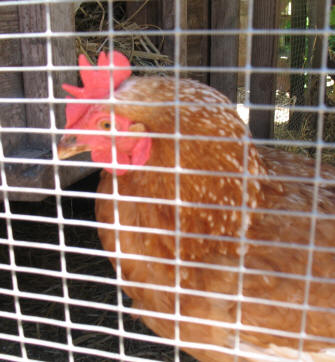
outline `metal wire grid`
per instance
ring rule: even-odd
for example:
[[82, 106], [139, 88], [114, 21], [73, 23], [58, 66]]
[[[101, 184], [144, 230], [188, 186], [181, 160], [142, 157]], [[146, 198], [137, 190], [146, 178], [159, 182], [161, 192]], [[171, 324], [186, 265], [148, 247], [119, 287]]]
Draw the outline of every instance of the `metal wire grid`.
[[[239, 242], [242, 249], [246, 243], [254, 245], [268, 245], [267, 241], [246, 239], [245, 233], [239, 238], [182, 232], [180, 228], [179, 210], [183, 205], [200, 208], [242, 211], [244, 226], [248, 210], [245, 193], [240, 207], [193, 203], [180, 200], [179, 178], [181, 174], [228, 176], [240, 177], [245, 191], [247, 181], [251, 176], [247, 172], [247, 154], [250, 141], [246, 135], [244, 145], [244, 174], [238, 174], [182, 169], [179, 161], [179, 141], [185, 139], [199, 139], [227, 142], [225, 137], [186, 136], [179, 133], [179, 107], [185, 104], [179, 101], [179, 72], [188, 71], [241, 72], [245, 74], [246, 106], [255, 109], [273, 109], [273, 106], [249, 104], [250, 76], [254, 72], [328, 74], [332, 72], [327, 69], [327, 37], [335, 34], [328, 26], [330, 0], [326, 0], [327, 12], [325, 27], [321, 30], [266, 30], [267, 34], [281, 35], [286, 34], [298, 34], [323, 35], [325, 39], [323, 43], [322, 65], [320, 69], [299, 69], [255, 68], [251, 67], [251, 55], [252, 37], [257, 34], [263, 35], [265, 31], [253, 29], [253, 0], [249, 0], [249, 11], [248, 28], [244, 30], [182, 30], [180, 26], [180, 12], [179, 1], [175, 0], [175, 28], [170, 31], [139, 31], [144, 34], [171, 35], [175, 36], [175, 62], [173, 68], [176, 81], [175, 105], [176, 109], [175, 134], [150, 134], [150, 137], [175, 139], [175, 167], [129, 166], [117, 165], [118, 169], [129, 169], [171, 173], [175, 175], [176, 194], [173, 200], [118, 195], [116, 174], [113, 179], [114, 195], [104, 195], [87, 192], [61, 190], [58, 167], [65, 165], [75, 167], [89, 166], [100, 168], [107, 164], [73, 161], [60, 161], [57, 157], [56, 135], [86, 132], [80, 131], [61, 130], [56, 128], [54, 105], [66, 101], [53, 96], [53, 71], [78, 70], [79, 66], [53, 66], [51, 39], [59, 37], [81, 37], [84, 33], [52, 32], [50, 22], [50, 4], [72, 2], [72, 0], [36, 1], [0, 1], [0, 6], [36, 4], [46, 4], [46, 31], [42, 33], [16, 34], [0, 34], [0, 40], [14, 38], [46, 38], [47, 50], [47, 66], [27, 67], [2, 67], [0, 71], [8, 72], [23, 71], [46, 71], [48, 75], [48, 97], [41, 99], [1, 98], [0, 103], [45, 103], [49, 105], [51, 125], [49, 129], [1, 127], [0, 132], [4, 134], [23, 133], [51, 134], [53, 156], [51, 160], [11, 158], [6, 157], [0, 146], [0, 169], [2, 181], [1, 190], [4, 196], [4, 211], [0, 215], [6, 222], [8, 238], [0, 241], [9, 246], [10, 264], [0, 264], [0, 269], [11, 272], [13, 289], [0, 289], [0, 293], [14, 297], [15, 312], [0, 311], [0, 317], [17, 320], [18, 335], [0, 333], [0, 339], [20, 342], [21, 357], [0, 353], [0, 359], [17, 361], [28, 359], [26, 344], [38, 345], [67, 351], [70, 362], [74, 360], [74, 353], [82, 353], [98, 357], [132, 361], [143, 361], [147, 359], [125, 355], [124, 338], [129, 338], [175, 346], [175, 361], [179, 360], [179, 347], [202, 348], [223, 352], [231, 355], [254, 358], [258, 360], [279, 361], [274, 357], [266, 356], [240, 350], [239, 331], [250, 331], [300, 339], [298, 360], [302, 359], [304, 340], [314, 340], [335, 343], [333, 338], [309, 335], [305, 332], [307, 311], [335, 312], [335, 308], [312, 307], [308, 303], [310, 282], [335, 283], [335, 279], [314, 277], [311, 272], [314, 251], [335, 252], [335, 247], [315, 246], [315, 220], [324, 218], [335, 219], [335, 215], [322, 215], [317, 212], [318, 189], [321, 182], [335, 185], [335, 180], [325, 180], [320, 176], [321, 154], [323, 147], [334, 148], [335, 144], [325, 144], [322, 139], [323, 117], [325, 111], [332, 112], [324, 104], [325, 77], [321, 77], [318, 106], [300, 106], [294, 109], [306, 112], [318, 112], [317, 142], [299, 141], [252, 140], [257, 144], [278, 144], [307, 146], [316, 148], [315, 176], [313, 180], [302, 177], [270, 176], [273, 180], [314, 181], [313, 206], [311, 212], [288, 212], [258, 209], [251, 211], [310, 217], [311, 221], [310, 240], [308, 245], [274, 242], [272, 246], [305, 249], [308, 253], [308, 265], [306, 276], [244, 268], [244, 254], [241, 253], [239, 266], [210, 265], [203, 263], [182, 260], [179, 255], [179, 242], [181, 237], [204, 238], [210, 240]], [[232, 300], [238, 303], [237, 321], [233, 323], [209, 320], [181, 315], [178, 296], [176, 300], [176, 313], [172, 315], [125, 307], [122, 302], [121, 290], [123, 286], [140, 287], [189, 295], [213, 297], [224, 300]], [[145, 232], [175, 237], [177, 249], [175, 260], [121, 253], [118, 234], [116, 234], [116, 252], [70, 247], [65, 244], [64, 229], [67, 225], [104, 228], [119, 231]], [[219, 67], [185, 67], [180, 65], [180, 35], [217, 34], [247, 34], [247, 62], [244, 68], [232, 67], [223, 69]], [[243, 295], [243, 278], [246, 274], [282, 277], [305, 281], [305, 296], [303, 304], [262, 299]], [[168, 230], [126, 226], [118, 223], [118, 201], [140, 202], [176, 206], [175, 231]], [[303, 315], [300, 332], [290, 332], [246, 325], [241, 322], [241, 302], [252, 302], [264, 305], [285, 307], [302, 311]], [[180, 266], [203, 267], [209, 269], [235, 272], [239, 273], [238, 293], [233, 295], [184, 289], [180, 285]], [[122, 258], [175, 265], [177, 284], [173, 287], [122, 280], [120, 262]], [[101, 198], [114, 200], [115, 224], [64, 218], [60, 202], [65, 196], [89, 198]], [[55, 189], [50, 189], [9, 186], [6, 182], [5, 163], [24, 163], [54, 166]], [[205, 325], [213, 325], [235, 330], [235, 349], [182, 341], [179, 335], [179, 323], [188, 321]], [[55, 196], [57, 203], [57, 217], [45, 217], [11, 213], [8, 192], [29, 192]], [[116, 279], [67, 272], [65, 256], [67, 252], [117, 258]], [[122, 317], [123, 313], [152, 316], [175, 321], [175, 340], [127, 332], [123, 327]], [[76, 299], [69, 296], [67, 283], [68, 279], [91, 281], [116, 286], [118, 303], [114, 305]], [[58, 225], [59, 245], [13, 239], [12, 220], [33, 221]], [[14, 246], [20, 246], [59, 251], [61, 259], [60, 271], [19, 266], [15, 262]], [[62, 278], [63, 297], [26, 292], [19, 290], [17, 276], [18, 272]], [[118, 314], [119, 329], [115, 329], [71, 322], [69, 306], [78, 306], [104, 309]], [[119, 337], [119, 354], [95, 349], [80, 347], [73, 344], [71, 331], [77, 329], [94, 332], [101, 332]], [[19, 299], [24, 297], [38, 300], [58, 302], [64, 305], [65, 316], [64, 321], [24, 314], [21, 310]], [[25, 337], [22, 322], [43, 323], [64, 328], [66, 332], [66, 343], [61, 343]], [[111, 28], [106, 32], [90, 32], [83, 35], [128, 35], [129, 31], [116, 32]], [[110, 100], [95, 100], [91, 103], [114, 103], [112, 94]], [[66, 100], [67, 103], [90, 103], [86, 100]], [[113, 13], [112, 2], [108, 2], [110, 21]], [[151, 70], [151, 67], [135, 67], [141, 70]], [[89, 133], [100, 134], [105, 133], [96, 131]], [[118, 133], [113, 129], [113, 137]], [[116, 153], [114, 144], [113, 149], [114, 157]], [[134, 136], [144, 136], [140, 133]]]

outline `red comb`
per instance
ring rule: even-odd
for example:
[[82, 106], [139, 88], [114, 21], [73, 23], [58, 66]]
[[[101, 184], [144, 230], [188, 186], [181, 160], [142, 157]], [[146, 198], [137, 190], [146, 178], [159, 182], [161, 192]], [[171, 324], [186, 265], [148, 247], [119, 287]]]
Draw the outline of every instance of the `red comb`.
[[[96, 99], [102, 99], [110, 97], [110, 74], [112, 73], [114, 85], [114, 90], [125, 80], [131, 75], [131, 70], [127, 69], [118, 69], [111, 72], [108, 70], [95, 70], [81, 70], [80, 74], [84, 87], [78, 87], [63, 83], [62, 88], [75, 98]], [[67, 104], [66, 109], [66, 128], [71, 128], [85, 112], [90, 105], [91, 104]], [[130, 64], [127, 58], [121, 52], [113, 51], [113, 62], [114, 66], [128, 67]], [[110, 66], [110, 54], [106, 55], [106, 53], [102, 52], [99, 55], [97, 65], [100, 66]], [[81, 54], [78, 59], [79, 66], [91, 66], [91, 65], [85, 56]]]

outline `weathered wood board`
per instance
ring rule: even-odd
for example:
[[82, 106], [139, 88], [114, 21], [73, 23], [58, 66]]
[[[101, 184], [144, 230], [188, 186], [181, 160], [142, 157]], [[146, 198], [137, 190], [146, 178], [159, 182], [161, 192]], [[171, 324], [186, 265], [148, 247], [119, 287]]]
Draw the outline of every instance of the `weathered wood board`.
[[[271, 36], [266, 34], [262, 35], [254, 35], [252, 41], [252, 54], [251, 65], [254, 67], [277, 67], [278, 54], [278, 36]], [[258, 104], [265, 104], [274, 105], [275, 101], [276, 83], [276, 75], [272, 73], [251, 73], [250, 99], [251, 103]], [[276, 0], [254, 0], [253, 23], [253, 27], [257, 29], [274, 29], [278, 27], [279, 21], [279, 8], [280, 2]], [[254, 137], [259, 138], [272, 138], [274, 125], [274, 110], [260, 110], [250, 109], [249, 127]]]
[[[227, 36], [217, 36], [219, 35], [211, 37], [210, 60], [210, 66], [231, 67], [235, 67], [238, 65], [239, 47], [239, 35]], [[238, 29], [240, 24], [240, 1], [220, 0], [212, 0], [211, 5], [211, 29]], [[211, 73], [210, 78], [210, 85], [222, 92], [233, 102], [236, 103], [237, 99], [237, 86], [238, 74], [230, 72], [223, 72], [221, 73]]]
[[[0, 41], [0, 66], [43, 66], [47, 64], [46, 49], [46, 39], [32, 38], [28, 39], [8, 39]], [[0, 97], [17, 98], [43, 98], [48, 96], [47, 72], [34, 71], [14, 72], [0, 72], [0, 80], [1, 84]], [[45, 31], [45, 4], [41, 5], [32, 5], [0, 7], [0, 34], [18, 33], [41, 32]], [[0, 103], [0, 121], [2, 127], [50, 128], [50, 114], [49, 105], [41, 102], [37, 104], [12, 104]], [[20, 134], [2, 134], [1, 138], [5, 156], [19, 158], [44, 159], [51, 159], [51, 137], [47, 135], [35, 135], [27, 133]], [[33, 159], [31, 164], [11, 163], [5, 163], [6, 181], [9, 186], [15, 186], [54, 189], [54, 170], [52, 166], [46, 166], [34, 164]], [[50, 4], [50, 12], [52, 31], [74, 31], [74, 17], [73, 4]], [[75, 65], [77, 61], [75, 51], [75, 38], [59, 38], [52, 41], [53, 65]], [[61, 84], [65, 82], [76, 84], [78, 75], [74, 72], [53, 72], [54, 96], [63, 98], [65, 94], [61, 89]], [[65, 187], [93, 171], [86, 168], [72, 168], [70, 172], [61, 171], [61, 183]], [[42, 194], [26, 193], [8, 193], [9, 199], [24, 201], [38, 201], [46, 197]], [[55, 105], [57, 127], [63, 128], [65, 123], [64, 105]]]

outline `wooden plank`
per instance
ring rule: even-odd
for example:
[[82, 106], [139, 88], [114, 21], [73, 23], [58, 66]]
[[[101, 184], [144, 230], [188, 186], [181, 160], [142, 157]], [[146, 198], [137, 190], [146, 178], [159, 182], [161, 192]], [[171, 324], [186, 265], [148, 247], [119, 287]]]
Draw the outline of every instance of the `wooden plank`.
[[[22, 74], [18, 72], [0, 72], [0, 97], [9, 98], [17, 97], [22, 98], [23, 94]], [[25, 109], [23, 104], [10, 104], [0, 103], [0, 124], [4, 127], [25, 127]], [[4, 39], [0, 41], [0, 66], [21, 66], [21, 55], [20, 40], [14, 39]], [[17, 33], [19, 30], [19, 21], [17, 7], [13, 6], [2, 7], [0, 9], [0, 33], [4, 34], [9, 33]], [[5, 156], [12, 154], [15, 150], [18, 144], [22, 142], [24, 136], [21, 134], [15, 135], [5, 135], [2, 139], [2, 144]]]
[[161, 7], [159, 6], [161, 5], [160, 0], [141, 0], [137, 1], [130, 1], [126, 3], [127, 19], [129, 19], [129, 22], [134, 22], [140, 25], [157, 25], [157, 21], [159, 17], [159, 11]]
[[[213, 35], [211, 38], [210, 61], [211, 66], [229, 67], [238, 65], [239, 47], [239, 36], [218, 36]], [[211, 29], [238, 29], [240, 24], [239, 18], [240, 10], [240, 1], [222, 0], [212, 0], [211, 5]], [[232, 101], [236, 104], [237, 98], [237, 73], [210, 73], [210, 85], [214, 87], [223, 93]]]
[[[292, 36], [291, 37], [290, 41], [291, 51], [290, 67], [299, 69], [304, 68], [306, 48], [306, 36], [302, 35]], [[292, 29], [306, 29], [307, 5], [307, 0], [294, 0], [292, 3], [291, 26]], [[295, 105], [300, 106], [304, 105], [305, 101], [305, 96], [304, 98], [305, 91], [304, 87], [305, 81], [305, 74], [290, 74], [290, 97], [296, 99]], [[291, 111], [288, 126], [289, 129], [299, 130], [305, 117], [305, 112], [297, 112]]]
[[[53, 190], [55, 187], [54, 181], [55, 179], [53, 166], [47, 166], [35, 164], [33, 160], [31, 164], [9, 164], [5, 165], [8, 186], [38, 188], [49, 189]], [[62, 188], [65, 188], [70, 185], [98, 170], [96, 168], [80, 167], [59, 167], [59, 174]], [[46, 159], [51, 159], [51, 151], [46, 149], [40, 150], [29, 145], [23, 145], [15, 156], [19, 158]], [[36, 193], [11, 192], [8, 194], [9, 200], [16, 201], [40, 201], [49, 196]], [[88, 161], [89, 157], [87, 153], [85, 154], [77, 155], [74, 159], [78, 161]], [[0, 193], [0, 201], [3, 195]]]
[[[24, 33], [37, 32], [43, 32], [46, 30], [45, 21], [45, 5], [33, 5], [19, 6], [18, 8], [20, 23], [20, 32]], [[46, 66], [46, 39], [41, 38], [21, 39], [22, 66]], [[23, 72], [24, 92], [26, 98], [44, 98], [48, 97], [47, 72]], [[50, 128], [49, 113], [49, 105], [41, 103], [39, 104], [26, 104], [26, 115], [27, 127], [46, 128]], [[29, 142], [37, 142], [43, 148], [51, 149], [50, 136], [46, 135], [28, 135], [27, 136]]]
[[[45, 5], [39, 5], [19, 6], [20, 22], [20, 30], [24, 33], [45, 31]], [[21, 41], [22, 53], [22, 65], [37, 66], [42, 65], [46, 65], [47, 61], [46, 56], [46, 39], [24, 39]], [[51, 26], [51, 31], [74, 31], [74, 11], [73, 4], [54, 4], [50, 6]], [[58, 38], [52, 40], [52, 60], [54, 65], [76, 65], [75, 38]], [[48, 96], [47, 72], [24, 72], [25, 96], [31, 98], [40, 98]], [[46, 128], [50, 127], [49, 116], [49, 106], [46, 104], [30, 104], [25, 107], [28, 127]], [[76, 83], [77, 76], [75, 72], [53, 72], [54, 96], [59, 97], [65, 96], [61, 86], [64, 82], [72, 84]], [[56, 114], [57, 124], [60, 128], [64, 126], [65, 122], [65, 117], [64, 106], [56, 106]], [[50, 140], [48, 136], [44, 137], [40, 135], [31, 135], [31, 141], [36, 142], [38, 136], [38, 143], [42, 144], [46, 147], [50, 147]]]
[[[253, 36], [252, 43], [252, 58], [251, 63], [253, 67], [276, 67], [278, 54], [278, 37], [266, 35]], [[251, 75], [250, 99], [253, 104], [275, 104], [276, 80], [275, 74], [268, 73], [262, 74], [254, 74]], [[257, 29], [272, 29], [278, 27], [279, 19], [279, 8], [280, 2], [276, 0], [255, 0], [253, 12], [253, 27]], [[273, 135], [274, 119], [274, 110], [267, 111], [259, 110], [250, 110], [250, 114], [249, 127], [254, 137], [259, 138], [271, 138]]]
[[[50, 5], [51, 27], [52, 31], [62, 32], [75, 30], [75, 19], [74, 4], [70, 3], [68, 4], [60, 3]], [[52, 60], [54, 65], [77, 65], [77, 60], [75, 38], [54, 38], [52, 41]], [[77, 72], [53, 72], [53, 76], [54, 96], [58, 98], [64, 98], [66, 94], [62, 89], [62, 83], [77, 84], [78, 75]], [[65, 124], [65, 105], [55, 105], [56, 123], [58, 128], [64, 128]]]
[[[13, 156], [20, 158], [32, 158], [32, 164], [9, 164], [5, 165], [7, 181], [10, 186], [19, 186], [54, 189], [54, 167], [34, 164], [34, 159], [51, 159], [51, 144], [49, 136], [23, 134], [20, 140], [10, 137], [9, 147]], [[34, 66], [46, 64], [46, 40], [32, 38], [14, 42], [5, 40], [5, 45], [9, 44], [8, 53], [0, 53], [0, 62], [5, 62], [5, 65], [25, 65]], [[25, 72], [17, 79], [9, 79], [7, 88], [1, 88], [5, 96], [25, 97], [38, 98], [47, 96], [47, 83], [46, 72]], [[12, 19], [15, 26], [12, 32], [30, 32], [45, 31], [45, 5], [29, 5], [14, 8], [7, 17], [0, 17], [0, 25], [3, 19]], [[53, 31], [74, 31], [74, 19], [73, 4], [52, 4], [50, 9], [51, 13], [51, 26]], [[60, 38], [52, 40], [53, 56], [53, 64], [58, 65], [76, 64], [75, 43], [73, 38]], [[26, 120], [13, 124], [19, 126], [49, 128], [49, 106], [42, 104], [26, 104]], [[66, 82], [76, 85], [77, 77], [77, 72], [53, 72], [54, 93], [55, 97], [64, 97], [66, 93], [61, 90], [61, 83]], [[81, 168], [71, 168], [71, 172], [65, 168], [60, 168], [61, 185], [65, 187], [92, 172], [95, 169]], [[19, 201], [41, 201], [46, 196], [32, 193], [9, 193], [9, 199]], [[57, 125], [62, 129], [65, 123], [64, 106], [55, 106], [56, 112]], [[9, 116], [8, 121], [12, 121], [16, 105], [10, 105], [9, 110]], [[81, 155], [76, 159], [89, 159], [88, 155]], [[8, 10], [8, 8], [0, 7], [0, 11]], [[10, 32], [6, 28], [3, 32]], [[7, 59], [3, 54], [8, 54]], [[23, 92], [22, 79], [24, 84]]]
[[[187, 29], [187, 25], [188, 23], [187, 19], [188, 9], [188, 0], [179, 0], [176, 5], [179, 6], [180, 16], [180, 24], [175, 24], [175, 1], [163, 1], [162, 6], [162, 11], [160, 15], [161, 28], [165, 30], [170, 30], [175, 28], [175, 25], [179, 26], [183, 29]], [[165, 38], [163, 45], [162, 52], [167, 55], [174, 61], [175, 55], [175, 36]], [[179, 63], [182, 65], [187, 65], [187, 36], [180, 36], [180, 50]]]
[[[208, 66], [209, 62], [209, 37], [202, 35], [190, 35], [187, 40], [187, 65], [192, 66]], [[188, 21], [187, 28], [191, 30], [196, 29], [209, 29], [209, 9], [208, 0], [194, 0], [188, 2], [187, 13], [188, 11], [187, 18]], [[188, 73], [187, 76], [193, 79], [195, 79], [208, 84], [209, 82], [209, 74], [205, 72], [195, 72], [193, 73]]]
[[[322, 65], [322, 54], [323, 42], [328, 40], [322, 36], [314, 36], [309, 38], [309, 51], [310, 67], [316, 69], [320, 69]], [[324, 75], [316, 74], [312, 74], [309, 76], [307, 88], [305, 95], [305, 104], [315, 106], [319, 105], [320, 85], [321, 77]], [[309, 26], [313, 29], [323, 29], [325, 20], [326, 13], [325, 12], [327, 3], [326, 0], [319, 0], [317, 4], [318, 5], [310, 6], [308, 14], [309, 16], [311, 25]], [[315, 129], [317, 128], [318, 113], [305, 113], [305, 120], [308, 116]]]

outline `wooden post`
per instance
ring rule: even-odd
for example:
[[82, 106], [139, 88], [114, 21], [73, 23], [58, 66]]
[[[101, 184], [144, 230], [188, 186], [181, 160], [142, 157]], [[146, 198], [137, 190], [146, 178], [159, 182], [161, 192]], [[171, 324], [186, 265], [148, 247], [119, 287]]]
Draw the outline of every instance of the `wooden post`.
[[[239, 36], [217, 36], [213, 35], [211, 38], [210, 61], [210, 66], [221, 66], [223, 67], [238, 66], [239, 41]], [[240, 24], [239, 18], [240, 8], [240, 1], [222, 0], [212, 0], [211, 5], [211, 29], [238, 29]], [[237, 73], [210, 73], [210, 85], [214, 87], [226, 95], [232, 102], [236, 103], [237, 99]]]
[[[192, 66], [209, 66], [209, 37], [202, 35], [190, 35], [187, 40], [187, 65]], [[209, 28], [209, 9], [208, 0], [193, 0], [188, 2], [187, 29], [205, 29]], [[204, 83], [209, 83], [209, 74], [204, 72], [196, 72], [194, 73], [188, 73], [187, 76], [188, 77], [198, 80]]]
[[[180, 24], [177, 24], [183, 29], [187, 29], [188, 23], [187, 19], [188, 11], [188, 0], [178, 0], [175, 5], [175, 1], [163, 1], [162, 5], [161, 22], [162, 29], [174, 29], [175, 25], [175, 6], [179, 6], [180, 16]], [[163, 46], [162, 52], [167, 55], [172, 59], [174, 59], [175, 37], [172, 36], [165, 39]], [[180, 54], [179, 63], [182, 65], [187, 65], [187, 52], [187, 37], [183, 36], [180, 39]]]
[[[19, 6], [20, 31], [24, 33], [45, 31], [45, 6], [43, 4], [37, 5]], [[22, 57], [22, 65], [27, 66], [41, 66], [46, 65], [47, 61], [46, 54], [46, 39], [25, 39], [21, 41]], [[72, 4], [50, 4], [51, 31], [74, 31], [74, 12]], [[58, 38], [52, 40], [52, 58], [53, 65], [77, 65], [75, 49], [75, 42], [73, 38]], [[48, 97], [47, 72], [26, 72], [23, 74], [25, 93], [25, 97], [37, 98]], [[49, 107], [45, 104], [28, 104], [26, 107], [26, 118], [28, 126], [35, 127], [47, 128], [50, 126], [49, 121]], [[53, 91], [55, 97], [64, 97], [64, 92], [61, 87], [62, 83], [67, 82], [75, 85], [77, 76], [76, 72], [53, 72], [52, 74], [54, 87]], [[64, 127], [65, 119], [64, 106], [56, 106], [57, 124], [60, 128]], [[49, 140], [44, 140], [43, 144], [49, 145]], [[38, 136], [39, 144], [44, 137]], [[36, 139], [36, 136], [32, 136], [32, 140]]]
[[[45, 5], [41, 4], [39, 5], [18, 6], [18, 10], [19, 16], [20, 32], [24, 33], [37, 32], [43, 32], [46, 30], [45, 13]], [[30, 38], [21, 40], [22, 66], [44, 66], [47, 64], [46, 47], [46, 38]], [[47, 72], [23, 72], [24, 93], [26, 98], [44, 98], [48, 97]], [[26, 104], [26, 123], [28, 127], [45, 128], [50, 128], [49, 111], [49, 104], [41, 103], [39, 104]], [[31, 135], [27, 134], [27, 138], [29, 142], [33, 142], [38, 138], [38, 143], [41, 149], [51, 149], [50, 138], [48, 135]]]
[[[46, 65], [46, 39], [31, 38], [19, 40], [14, 39], [2, 40], [0, 44], [0, 66], [41, 66]], [[45, 31], [45, 5], [28, 5], [4, 7], [0, 7], [0, 33], [18, 33], [41, 32]], [[47, 97], [47, 77], [46, 72], [25, 72], [20, 73], [12, 72], [5, 73], [0, 72], [0, 97], [31, 98]], [[49, 106], [45, 104], [6, 104], [0, 103], [0, 117], [1, 125], [5, 127], [49, 128]], [[2, 135], [2, 143], [6, 157], [28, 158], [35, 159], [51, 159], [51, 137], [43, 135], [33, 135], [28, 133], [19, 135]], [[35, 165], [33, 159], [31, 164], [5, 164], [7, 182], [9, 186], [47, 188], [54, 188], [54, 171], [52, 166]], [[74, 19], [73, 4], [50, 4], [52, 31], [74, 31]], [[60, 38], [52, 41], [54, 65], [76, 65], [75, 38]], [[64, 97], [65, 93], [60, 89], [63, 82], [76, 84], [77, 72], [53, 72], [54, 92], [55, 97]], [[60, 172], [62, 185], [66, 186], [78, 180], [92, 171], [87, 168], [73, 168], [70, 172], [61, 167]], [[41, 201], [46, 196], [32, 193], [9, 193], [9, 199], [20, 201]], [[64, 106], [55, 106], [58, 127], [63, 128], [65, 121]]]
[[[302, 35], [291, 36], [291, 51], [290, 64], [291, 68], [298, 68], [300, 69], [304, 67], [306, 48], [306, 36]], [[293, 29], [306, 28], [307, 9], [307, 0], [292, 0], [291, 28]], [[295, 97], [296, 101], [295, 104], [300, 106], [304, 104], [304, 96], [305, 74], [290, 74], [290, 98]], [[305, 114], [304, 112], [290, 112], [290, 116], [288, 124], [288, 128], [297, 130], [301, 127]]]
[[[12, 104], [0, 103], [0, 125], [3, 127], [25, 127], [25, 108], [24, 104]], [[0, 72], [0, 97], [5, 98], [11, 98], [15, 97], [22, 98], [23, 94], [22, 74], [18, 72]], [[7, 39], [0, 41], [0, 66], [21, 66], [21, 54], [20, 39]], [[19, 19], [16, 6], [2, 6], [0, 9], [0, 33], [18, 33]], [[6, 156], [11, 154], [16, 150], [17, 145], [23, 142], [24, 135], [20, 134], [16, 135], [16, 134], [10, 136], [2, 134], [1, 138], [3, 150]]]
[[153, 25], [157, 25], [157, 22], [159, 18], [159, 13], [161, 6], [160, 0], [140, 0], [138, 1], [130, 1], [126, 2], [127, 19], [129, 19], [129, 22], [133, 22], [139, 24]]
[[[253, 36], [252, 43], [252, 58], [251, 63], [253, 67], [276, 67], [277, 63], [278, 48], [277, 44], [278, 37], [266, 35], [266, 29], [278, 28], [279, 16], [279, 8], [280, 2], [276, 0], [255, 0], [253, 14], [253, 27], [257, 29], [264, 29], [265, 34], [261, 35]], [[276, 83], [276, 78], [275, 74], [267, 73], [261, 74], [257, 73], [251, 74], [250, 100], [253, 104], [267, 104], [274, 105], [275, 101]], [[259, 138], [270, 138], [273, 136], [274, 118], [274, 111], [250, 110], [250, 114], [249, 127], [254, 137]]]
[[[323, 29], [325, 20], [326, 0], [312, 0], [314, 7], [310, 6], [309, 10], [310, 26], [313, 29]], [[323, 42], [327, 40], [322, 36], [315, 36], [313, 37], [309, 37], [309, 49], [311, 57], [311, 62], [310, 67], [316, 69], [320, 69], [322, 62], [322, 54]], [[305, 104], [315, 106], [319, 105], [319, 92], [320, 82], [322, 75], [318, 74], [313, 74], [309, 76]], [[313, 127], [315, 130], [317, 127], [317, 120], [318, 116], [317, 113], [313, 113], [309, 114], [305, 113], [305, 117], [309, 116]], [[317, 1], [317, 4], [313, 3], [315, 2]]]

